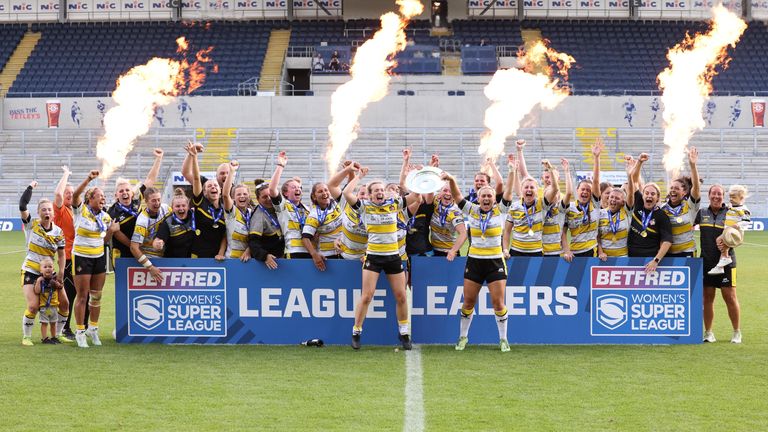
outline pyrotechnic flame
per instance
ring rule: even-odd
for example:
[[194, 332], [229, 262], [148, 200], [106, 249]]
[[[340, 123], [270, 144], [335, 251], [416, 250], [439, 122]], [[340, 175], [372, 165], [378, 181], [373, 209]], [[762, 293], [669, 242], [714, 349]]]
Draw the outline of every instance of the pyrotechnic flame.
[[498, 70], [484, 90], [485, 96], [493, 102], [486, 110], [484, 123], [488, 130], [482, 136], [479, 151], [487, 159], [496, 160], [503, 152], [506, 139], [516, 134], [524, 117], [538, 105], [547, 110], [552, 110], [569, 95], [569, 89], [561, 85], [558, 76], [567, 81], [568, 70], [575, 60], [567, 54], [558, 52], [548, 47], [544, 41], [538, 41], [524, 53], [520, 52], [523, 70], [514, 68]]
[[404, 30], [410, 19], [422, 13], [424, 7], [418, 0], [396, 0], [401, 14], [390, 12], [381, 16], [381, 29], [370, 39], [358, 48], [351, 65], [351, 80], [340, 86], [331, 96], [331, 109], [332, 121], [329, 127], [329, 143], [326, 159], [330, 173], [334, 173], [350, 144], [357, 139], [358, 123], [359, 116], [369, 103], [379, 101], [387, 94], [390, 77], [389, 72], [397, 63], [392, 59], [396, 53], [404, 50], [407, 42]]
[[[117, 86], [112, 96], [117, 105], [107, 111], [104, 118], [105, 134], [97, 142], [97, 156], [102, 162], [101, 178], [106, 178], [123, 165], [137, 138], [147, 133], [152, 122], [155, 108], [166, 105], [173, 101], [176, 95], [190, 93], [201, 86], [206, 78], [203, 63], [210, 61], [207, 56], [213, 48], [209, 48], [196, 54], [196, 61], [191, 63], [187, 60], [178, 61], [165, 58], [153, 58], [147, 63], [133, 68], [117, 79]], [[184, 37], [177, 39], [178, 53], [185, 54], [189, 44]]]
[[711, 81], [717, 73], [716, 67], [721, 64], [725, 69], [729, 60], [727, 53], [727, 46], [734, 47], [747, 27], [743, 20], [719, 4], [712, 9], [713, 16], [710, 32], [693, 36], [687, 35], [684, 41], [669, 50], [667, 56], [671, 65], [658, 75], [659, 88], [663, 91], [661, 99], [664, 107], [663, 115], [664, 123], [664, 143], [668, 148], [662, 161], [670, 178], [676, 178], [682, 168], [688, 142], [695, 132], [705, 127], [705, 121], [702, 114], [702, 110], [712, 91]]

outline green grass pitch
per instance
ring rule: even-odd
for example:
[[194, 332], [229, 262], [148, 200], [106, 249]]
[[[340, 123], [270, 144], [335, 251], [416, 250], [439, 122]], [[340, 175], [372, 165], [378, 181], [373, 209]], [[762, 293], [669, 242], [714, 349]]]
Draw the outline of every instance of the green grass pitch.
[[[347, 347], [306, 348], [302, 347], [118, 345], [110, 336], [114, 323], [114, 294], [112, 277], [108, 279], [101, 322], [103, 346], [82, 350], [69, 346], [21, 346], [21, 316], [25, 305], [20, 287], [19, 268], [23, 258], [23, 234], [0, 232], [0, 426], [0, 430], [133, 430], [362, 430], [404, 430], [406, 361], [403, 351], [394, 352], [392, 347], [366, 347], [358, 353]], [[742, 310], [743, 345], [730, 345], [730, 325], [722, 300], [718, 297], [714, 330], [719, 340], [715, 344], [683, 346], [515, 346], [504, 356], [494, 346], [471, 346], [459, 354], [450, 346], [422, 346], [421, 351], [423, 379], [423, 406], [425, 430], [552, 430], [768, 431], [768, 272], [763, 261], [768, 254], [768, 233], [749, 233], [739, 251], [738, 292]], [[35, 325], [34, 341], [39, 340], [39, 325]]]

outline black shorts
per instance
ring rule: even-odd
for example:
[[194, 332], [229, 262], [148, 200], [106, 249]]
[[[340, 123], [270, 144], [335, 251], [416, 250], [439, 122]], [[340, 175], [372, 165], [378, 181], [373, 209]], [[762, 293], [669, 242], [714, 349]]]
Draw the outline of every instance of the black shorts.
[[310, 259], [313, 257], [307, 252], [298, 252], [296, 253], [289, 253], [288, 256], [289, 259]]
[[502, 258], [478, 258], [468, 257], [466, 262], [464, 278], [480, 284], [493, 282], [500, 280], [506, 280], [507, 276], [506, 261]]
[[714, 267], [709, 267], [704, 265], [703, 287], [726, 288], [736, 287], [736, 269], [729, 265], [724, 267], [724, 273], [719, 275], [709, 275], [708, 272]]
[[22, 271], [22, 286], [25, 285], [34, 285], [36, 281], [40, 276], [39, 274], [35, 274], [27, 271]]
[[106, 272], [107, 255], [105, 254], [97, 258], [91, 258], [73, 255], [72, 254], [73, 264], [73, 268], [75, 276], [80, 275], [94, 275], [104, 273]]
[[510, 256], [531, 257], [539, 257], [543, 256], [543, 252], [525, 252], [519, 251], [512, 249], [509, 250]]
[[678, 253], [668, 253], [664, 256], [666, 257], [675, 258], [691, 258], [695, 257], [695, 252], [680, 252]]
[[576, 254], [574, 254], [574, 257], [596, 257], [597, 255], [597, 248], [589, 250]]
[[404, 271], [403, 266], [403, 262], [400, 255], [366, 255], [363, 264], [363, 269], [377, 273], [379, 273], [383, 270], [387, 275], [402, 273]]

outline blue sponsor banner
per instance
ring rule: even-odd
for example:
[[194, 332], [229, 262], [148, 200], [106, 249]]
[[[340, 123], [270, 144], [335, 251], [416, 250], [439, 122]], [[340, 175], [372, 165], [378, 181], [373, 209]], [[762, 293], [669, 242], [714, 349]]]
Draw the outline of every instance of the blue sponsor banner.
[[745, 230], [752, 231], [765, 231], [768, 224], [768, 218], [752, 218]]
[[[615, 258], [604, 262], [594, 258], [575, 258], [571, 264], [559, 258], [512, 258], [507, 262], [508, 276], [505, 301], [508, 311], [508, 338], [511, 343], [536, 344], [658, 344], [700, 343], [702, 332], [702, 264], [700, 259], [668, 258], [663, 260], [656, 273], [646, 275], [643, 267], [648, 258]], [[443, 259], [415, 257], [413, 265], [413, 313], [414, 341], [420, 343], [453, 343], [458, 339], [459, 315], [463, 300], [463, 275], [465, 258], [458, 258], [451, 263]], [[479, 296], [469, 336], [470, 343], [498, 343], [498, 331], [487, 287], [483, 287]]]
[[23, 226], [21, 218], [0, 218], [0, 232], [15, 231], [23, 231]]
[[[310, 260], [279, 260], [279, 269], [270, 272], [262, 263], [254, 261], [243, 263], [238, 260], [216, 261], [212, 259], [151, 259], [163, 271], [164, 279], [159, 285], [153, 282], [148, 272], [132, 258], [117, 259], [115, 272], [117, 341], [131, 343], [228, 344], [296, 344], [308, 339], [319, 338], [328, 344], [349, 344], [354, 320], [354, 307], [361, 295], [361, 263], [357, 261], [330, 260], [325, 272], [318, 271]], [[383, 273], [364, 324], [363, 343], [381, 345], [398, 343], [394, 300]]]
[[[169, 259], [152, 259], [164, 273], [163, 282], [156, 284], [135, 260], [122, 258], [116, 264], [116, 312], [118, 341], [132, 343], [258, 344], [294, 344], [312, 338], [322, 338], [326, 344], [349, 344], [354, 317], [354, 308], [361, 295], [361, 264], [356, 261], [330, 260], [324, 273], [317, 271], [311, 260], [279, 260], [279, 268], [272, 272], [259, 262]], [[511, 343], [542, 344], [668, 344], [701, 342], [702, 324], [702, 265], [700, 259], [673, 258], [663, 260], [656, 273], [646, 275], [643, 266], [648, 259], [636, 258], [609, 259], [606, 263], [597, 259], [577, 258], [570, 264], [559, 258], [513, 258], [507, 261], [508, 275], [506, 300], [509, 316], [508, 337]], [[466, 258], [458, 258], [452, 262], [436, 257], [415, 257], [413, 263], [412, 331], [415, 343], [450, 344], [456, 341], [459, 328], [459, 313], [463, 300], [463, 275]], [[382, 274], [364, 326], [363, 344], [397, 345], [397, 324], [394, 299]], [[498, 332], [487, 288], [482, 288], [469, 336], [471, 343], [498, 343]]]

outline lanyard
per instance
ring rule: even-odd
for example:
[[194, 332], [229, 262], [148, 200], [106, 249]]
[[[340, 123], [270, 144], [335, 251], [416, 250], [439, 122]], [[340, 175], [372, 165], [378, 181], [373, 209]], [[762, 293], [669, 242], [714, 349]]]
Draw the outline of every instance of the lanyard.
[[259, 206], [259, 207], [269, 219], [270, 220], [272, 225], [280, 231], [281, 228], [279, 222], [276, 217], [273, 217], [271, 213], [265, 208], [263, 206]]
[[42, 277], [41, 287], [41, 291], [44, 295], [46, 291], [50, 286], [50, 289], [48, 297], [47, 296], [45, 307], [49, 307], [51, 302], [54, 289], [50, 283], [51, 282]]
[[[97, 224], [100, 233], [105, 233], [106, 229], [104, 224], [100, 217], [98, 216], [101, 212], [97, 214], [94, 213], [92, 209], [89, 206], [88, 209]], [[104, 237], [103, 234], [102, 237]]]
[[[191, 209], [190, 213], [191, 219], [191, 225], [187, 228], [193, 231], [196, 231], [195, 214], [194, 209]], [[175, 222], [180, 225], [186, 225], [184, 221], [178, 218], [175, 213], [172, 213], [172, 217]]]
[[294, 212], [297, 220], [302, 230], [304, 226], [306, 219], [306, 213], [305, 215], [303, 211], [304, 210], [300, 211], [300, 203], [298, 204], [293, 204]]
[[645, 209], [643, 209], [642, 212], [642, 231], [646, 231], [652, 217], [655, 209], [652, 209], [647, 215]]
[[583, 213], [582, 223], [588, 222], [590, 219], [589, 204], [588, 202], [585, 206], [577, 202], [578, 207]]
[[675, 221], [679, 223], [682, 223], [682, 217], [681, 219], [680, 214], [682, 211], [683, 207], [683, 203], [682, 203], [678, 206], [676, 208], [671, 206], [668, 202], [667, 205], [668, 209], [669, 208], [671, 213], [675, 216]]
[[530, 208], [525, 203], [523, 199], [521, 199], [521, 202], [523, 206], [524, 207], [526, 220], [530, 230], [531, 227], [532, 229], [533, 223], [533, 219], [532, 215], [529, 215], [529, 209], [535, 210], [536, 203], [536, 199]]
[[327, 217], [328, 212], [334, 208], [335, 202], [333, 199], [325, 209], [320, 209], [320, 208], [316, 206], [317, 210], [318, 218], [319, 225], [323, 225]]
[[439, 219], [440, 225], [444, 227], [446, 223], [447, 218], [449, 211], [450, 206], [445, 206], [445, 208], [439, 200], [438, 205], [438, 209]]
[[487, 229], [490, 220], [491, 220], [493, 209], [492, 209], [487, 213], [485, 213], [479, 212], [479, 219], [481, 234], [481, 236], [484, 240], [485, 236], [485, 233]]
[[124, 206], [118, 202], [117, 201], [117, 206], [122, 212], [127, 213], [135, 217], [139, 214], [134, 210], [132, 205], [129, 207]]
[[148, 222], [148, 226], [149, 234], [151, 238], [154, 238], [156, 231], [156, 224], [157, 222], [160, 217], [160, 214], [159, 210], [156, 219], [155, 217], [154, 222], [153, 222], [149, 215], [149, 211], [147, 211]]
[[609, 209], [609, 220], [610, 228], [613, 234], [616, 234], [620, 226], [621, 219], [620, 218], [620, 214], [621, 210], [617, 211], [614, 215]]
[[217, 213], [215, 207], [211, 206], [213, 205], [208, 205], [208, 210], [210, 214], [213, 219], [213, 224], [215, 225], [222, 218], [223, 214], [223, 208], [219, 208]]
[[241, 211], [243, 215], [245, 222], [245, 226], [247, 232], [250, 228], [250, 222], [252, 214], [251, 213], [251, 209], [249, 208], [248, 207], [244, 213]]
[[471, 188], [468, 195], [467, 200], [472, 203], [476, 203], [477, 201], [477, 194], [473, 187]]

